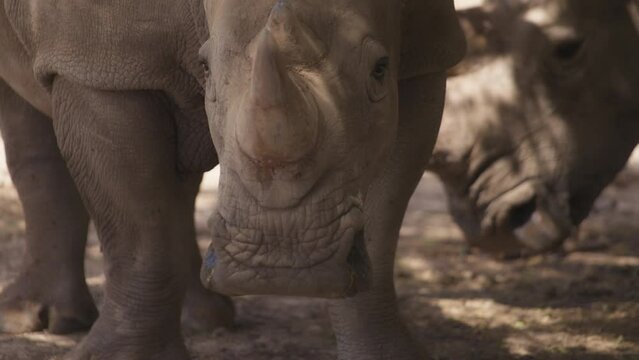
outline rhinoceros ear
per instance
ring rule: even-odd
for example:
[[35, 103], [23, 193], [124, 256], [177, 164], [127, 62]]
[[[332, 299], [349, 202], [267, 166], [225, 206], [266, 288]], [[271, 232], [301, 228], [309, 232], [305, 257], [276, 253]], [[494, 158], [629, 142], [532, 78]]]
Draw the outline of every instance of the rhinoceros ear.
[[401, 60], [399, 78], [404, 79], [435, 72], [441, 72], [451, 67], [461, 60], [466, 50], [466, 43], [456, 15], [453, 0], [405, 0], [402, 12], [402, 29]]

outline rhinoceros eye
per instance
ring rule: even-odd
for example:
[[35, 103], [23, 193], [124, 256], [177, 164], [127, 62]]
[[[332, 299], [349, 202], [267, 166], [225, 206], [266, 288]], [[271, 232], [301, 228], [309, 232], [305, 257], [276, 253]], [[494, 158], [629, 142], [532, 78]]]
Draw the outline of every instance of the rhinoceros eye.
[[585, 38], [576, 27], [569, 25], [556, 25], [545, 28], [543, 32], [547, 40], [547, 51], [545, 57], [548, 68], [554, 77], [563, 81], [580, 79], [583, 75], [586, 68], [585, 63], [587, 52], [587, 42]]
[[388, 57], [383, 57], [377, 61], [371, 73], [371, 76], [377, 80], [381, 82], [383, 82], [385, 78], [386, 74], [388, 70], [390, 61]]
[[549, 50], [549, 56], [553, 62], [560, 66], [572, 65], [584, 53], [585, 45], [585, 40], [579, 30], [573, 26], [567, 25], [556, 25], [545, 28], [543, 32], [548, 40]]
[[382, 100], [386, 97], [388, 90], [387, 82], [390, 61], [388, 57], [385, 56], [378, 59], [371, 71], [367, 86], [369, 98], [372, 102], [378, 102]]
[[564, 39], [554, 44], [553, 52], [553, 56], [558, 60], [563, 61], [570, 61], [578, 57], [583, 47], [584, 43], [583, 39], [577, 38], [572, 38], [570, 39]]
[[366, 83], [369, 100], [373, 102], [379, 102], [387, 96], [389, 87], [388, 82], [390, 66], [390, 58], [385, 48], [378, 42], [368, 37], [363, 43], [362, 52], [362, 65], [369, 69]]

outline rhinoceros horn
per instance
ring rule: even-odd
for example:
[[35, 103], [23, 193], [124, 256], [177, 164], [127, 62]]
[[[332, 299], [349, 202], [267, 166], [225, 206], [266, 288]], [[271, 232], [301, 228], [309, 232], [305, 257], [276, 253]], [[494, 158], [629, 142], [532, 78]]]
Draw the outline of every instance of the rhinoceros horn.
[[314, 63], [323, 58], [326, 52], [326, 47], [310, 29], [304, 23], [300, 22], [287, 0], [279, 0], [272, 10], [265, 30], [271, 33], [281, 52], [289, 62], [298, 65]]
[[300, 160], [312, 151], [316, 143], [318, 131], [318, 110], [312, 97], [302, 84], [303, 80], [295, 74], [295, 67], [307, 67], [321, 59], [325, 52], [325, 47], [304, 24], [299, 21], [287, 1], [280, 0], [272, 10], [266, 26], [258, 36], [252, 70], [251, 87], [243, 105], [242, 113], [236, 123], [236, 133], [240, 146], [246, 155], [259, 163], [272, 167], [286, 165]]

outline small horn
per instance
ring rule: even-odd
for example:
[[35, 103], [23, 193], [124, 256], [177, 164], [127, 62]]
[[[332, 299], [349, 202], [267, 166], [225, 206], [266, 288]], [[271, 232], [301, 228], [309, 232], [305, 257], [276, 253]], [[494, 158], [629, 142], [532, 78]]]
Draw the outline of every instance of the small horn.
[[300, 64], [308, 64], [316, 62], [323, 58], [326, 53], [326, 47], [313, 32], [312, 30], [299, 21], [292, 8], [287, 0], [279, 0], [272, 10], [267, 23], [266, 30], [272, 35], [280, 50], [288, 62]]

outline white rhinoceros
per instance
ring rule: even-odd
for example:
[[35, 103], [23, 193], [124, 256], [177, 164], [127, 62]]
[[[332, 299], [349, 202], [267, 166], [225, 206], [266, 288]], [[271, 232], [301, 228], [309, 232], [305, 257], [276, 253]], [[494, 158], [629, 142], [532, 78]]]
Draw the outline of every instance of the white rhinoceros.
[[88, 327], [97, 314], [84, 282], [82, 263], [88, 218], [95, 220], [106, 262], [105, 302], [87, 337], [64, 359], [173, 360], [189, 359], [180, 331], [180, 309], [188, 287], [187, 304], [194, 302], [193, 317], [204, 322], [230, 318], [231, 309], [223, 296], [201, 293], [196, 275], [200, 260], [194, 245], [193, 204], [202, 172], [221, 162], [220, 204], [213, 221], [213, 244], [202, 273], [208, 287], [227, 294], [285, 294], [336, 298], [331, 306], [341, 360], [422, 359], [398, 316], [393, 285], [393, 257], [403, 212], [433, 148], [443, 105], [446, 69], [458, 62], [465, 47], [451, 0], [298, 0], [211, 0], [157, 1], [5, 0], [0, 7], [0, 115], [10, 169], [26, 210], [28, 251], [23, 272], [0, 297], [0, 329], [7, 332], [46, 328], [57, 333]]

